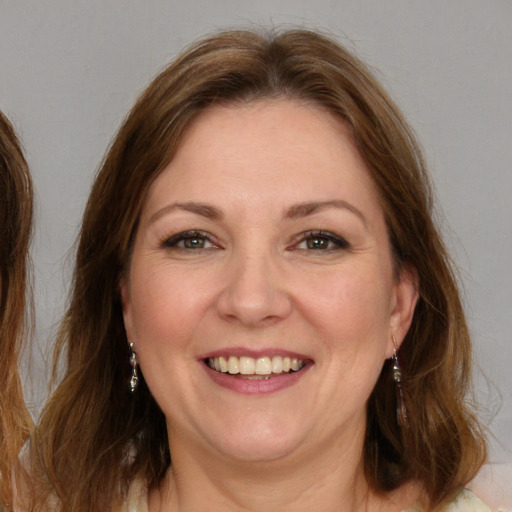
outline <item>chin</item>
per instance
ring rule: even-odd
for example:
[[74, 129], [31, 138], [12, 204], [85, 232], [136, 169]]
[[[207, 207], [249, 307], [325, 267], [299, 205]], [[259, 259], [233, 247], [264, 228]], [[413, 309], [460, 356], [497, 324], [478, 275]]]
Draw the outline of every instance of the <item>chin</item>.
[[274, 423], [272, 424], [256, 424], [233, 426], [229, 429], [224, 431], [224, 435], [216, 441], [211, 438], [211, 446], [215, 446], [229, 458], [239, 463], [261, 463], [278, 461], [294, 453], [303, 443], [305, 437], [293, 429]]

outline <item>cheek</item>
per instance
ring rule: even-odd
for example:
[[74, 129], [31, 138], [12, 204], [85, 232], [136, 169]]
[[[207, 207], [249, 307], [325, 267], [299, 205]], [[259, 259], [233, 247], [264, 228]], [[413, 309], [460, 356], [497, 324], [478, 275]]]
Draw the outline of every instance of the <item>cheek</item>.
[[148, 265], [145, 272], [132, 274], [132, 311], [134, 327], [138, 344], [145, 348], [150, 346], [161, 345], [171, 348], [187, 341], [187, 337], [199, 323], [208, 305], [209, 299], [208, 286], [204, 279], [185, 276], [171, 268], [160, 268], [150, 269]]
[[175, 404], [176, 393], [169, 393], [169, 389], [179, 389], [179, 382], [188, 380], [189, 365], [182, 364], [187, 361], [194, 361], [193, 352], [193, 334], [198, 322], [198, 313], [201, 307], [198, 303], [198, 296], [190, 291], [181, 278], [167, 278], [166, 273], [159, 271], [149, 271], [139, 275], [134, 274], [132, 278], [132, 310], [136, 349], [141, 371], [154, 397], [165, 411], [169, 400]]
[[352, 339], [362, 341], [372, 334], [382, 333], [385, 338], [387, 334], [386, 328], [390, 319], [391, 279], [381, 273], [378, 267], [367, 266], [358, 268], [354, 266], [346, 270], [342, 269], [319, 278], [311, 277], [307, 285], [308, 292], [302, 294], [300, 300], [305, 315], [309, 315], [309, 319], [318, 329], [326, 330], [330, 337], [338, 335], [342, 338]]

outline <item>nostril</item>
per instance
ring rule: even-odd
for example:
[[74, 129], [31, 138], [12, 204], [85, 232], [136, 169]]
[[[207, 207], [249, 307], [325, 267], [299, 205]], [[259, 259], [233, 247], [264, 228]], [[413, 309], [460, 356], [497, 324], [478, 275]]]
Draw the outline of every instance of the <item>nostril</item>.
[[224, 318], [231, 321], [235, 320], [243, 324], [251, 326], [266, 325], [277, 322], [290, 314], [292, 307], [291, 300], [282, 288], [278, 287], [277, 283], [267, 286], [263, 283], [254, 284], [254, 286], [250, 286], [241, 282], [237, 282], [226, 288], [219, 297], [217, 306], [219, 314]]

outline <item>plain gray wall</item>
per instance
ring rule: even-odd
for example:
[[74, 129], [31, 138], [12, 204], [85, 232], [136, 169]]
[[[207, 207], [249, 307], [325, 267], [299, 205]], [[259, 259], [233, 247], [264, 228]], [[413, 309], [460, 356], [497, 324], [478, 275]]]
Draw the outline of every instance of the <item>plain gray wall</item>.
[[74, 0], [0, 0], [0, 107], [11, 117], [22, 136], [37, 191], [37, 227], [33, 245], [37, 315], [37, 338], [30, 370], [32, 378], [26, 393], [35, 414], [43, 401], [51, 336], [63, 310], [72, 261], [70, 254], [93, 175], [115, 130], [142, 88], [188, 42], [216, 29], [235, 26], [296, 24], [330, 30], [373, 66], [414, 127], [424, 147], [433, 174], [444, 217], [442, 224], [446, 239], [458, 263], [465, 286], [468, 315], [475, 342], [479, 397], [483, 404], [483, 417], [494, 433], [492, 457], [493, 461], [512, 461], [512, 232], [512, 2], [508, 0], [301, 0], [217, 1], [195, 0]]

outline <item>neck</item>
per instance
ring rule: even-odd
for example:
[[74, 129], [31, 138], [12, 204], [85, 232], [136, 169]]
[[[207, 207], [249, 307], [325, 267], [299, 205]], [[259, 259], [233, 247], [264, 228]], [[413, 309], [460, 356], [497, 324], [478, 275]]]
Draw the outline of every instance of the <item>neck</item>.
[[297, 453], [272, 461], [247, 463], [213, 453], [211, 449], [199, 449], [184, 442], [170, 439], [173, 464], [161, 485], [150, 494], [150, 512], [162, 511], [177, 512], [204, 510], [227, 512], [231, 511], [266, 512], [273, 510], [299, 512], [315, 510], [326, 512], [351, 512], [369, 510], [381, 510], [377, 503], [382, 500], [370, 490], [364, 476], [362, 459], [364, 432], [358, 432], [358, 436], [350, 438], [350, 443], [328, 442], [323, 446], [316, 445], [310, 452]]

